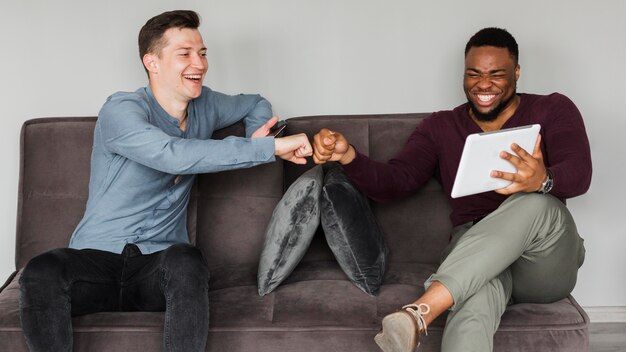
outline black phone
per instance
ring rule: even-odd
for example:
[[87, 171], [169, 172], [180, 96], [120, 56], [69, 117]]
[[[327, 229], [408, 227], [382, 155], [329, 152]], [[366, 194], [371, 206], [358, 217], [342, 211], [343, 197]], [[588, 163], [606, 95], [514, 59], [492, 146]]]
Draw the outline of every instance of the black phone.
[[268, 136], [278, 137], [278, 136], [282, 134], [287, 125], [287, 122], [284, 120], [280, 120], [282, 121], [278, 121], [270, 130], [268, 134]]

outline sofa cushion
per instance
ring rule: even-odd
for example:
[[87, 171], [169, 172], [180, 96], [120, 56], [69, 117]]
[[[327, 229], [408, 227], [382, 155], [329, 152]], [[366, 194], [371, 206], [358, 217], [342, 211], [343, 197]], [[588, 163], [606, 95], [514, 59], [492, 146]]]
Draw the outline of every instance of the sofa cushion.
[[322, 189], [321, 204], [321, 222], [328, 244], [340, 266], [353, 284], [369, 295], [375, 295], [378, 291], [382, 282], [386, 267], [388, 251], [382, 231], [369, 205], [368, 199], [351, 184], [340, 166], [334, 163], [325, 164], [324, 185]]
[[275, 208], [267, 228], [258, 268], [258, 293], [262, 296], [274, 290], [293, 270], [300, 261], [308, 248], [320, 222], [320, 215], [319, 204], [323, 178], [322, 166], [316, 166], [303, 174], [291, 185]]
[[[372, 338], [380, 328], [380, 320], [387, 314], [394, 311], [423, 292], [423, 288], [415, 283], [423, 282], [437, 266], [409, 263], [390, 263], [384, 284], [376, 297], [366, 295], [345, 279], [341, 270], [335, 262], [320, 262], [299, 265], [285, 282], [273, 292], [263, 297], [257, 296], [256, 284], [209, 290], [211, 318], [207, 351], [305, 351], [309, 352], [334, 351], [379, 351]], [[551, 304], [517, 304], [507, 307], [494, 340], [494, 351], [586, 351], [587, 317], [571, 296]], [[162, 350], [164, 314], [160, 312], [102, 312], [73, 318], [75, 351], [158, 351]], [[19, 277], [15, 277], [0, 294], [0, 332], [4, 338], [0, 340], [0, 351], [27, 351], [19, 320]], [[445, 314], [429, 325], [429, 335], [424, 339], [420, 351], [439, 351]]]

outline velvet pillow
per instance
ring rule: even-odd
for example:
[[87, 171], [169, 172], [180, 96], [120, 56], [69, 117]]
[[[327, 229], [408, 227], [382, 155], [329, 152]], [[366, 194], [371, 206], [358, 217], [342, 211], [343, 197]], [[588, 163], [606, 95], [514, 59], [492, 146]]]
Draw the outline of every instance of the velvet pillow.
[[275, 208], [267, 228], [263, 248], [260, 259], [257, 278], [258, 282], [258, 293], [262, 296], [271, 292], [290, 274], [302, 258], [308, 248], [320, 222], [320, 197], [323, 179], [323, 171], [321, 165], [314, 167], [303, 174], [290, 186]]
[[328, 244], [340, 266], [351, 281], [364, 292], [372, 296], [377, 294], [382, 283], [386, 268], [388, 249], [385, 242], [383, 233], [370, 207], [368, 199], [355, 188], [348, 180], [340, 166], [330, 162], [325, 168], [325, 175], [321, 198], [321, 222]]

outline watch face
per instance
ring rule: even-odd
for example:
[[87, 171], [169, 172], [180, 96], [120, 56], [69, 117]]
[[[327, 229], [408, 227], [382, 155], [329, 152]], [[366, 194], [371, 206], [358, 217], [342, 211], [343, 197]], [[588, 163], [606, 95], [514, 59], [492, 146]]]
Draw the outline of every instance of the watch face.
[[551, 191], [551, 190], [553, 186], [553, 181], [552, 177], [550, 173], [548, 173], [548, 179], [543, 183], [542, 187], [541, 192], [545, 194]]

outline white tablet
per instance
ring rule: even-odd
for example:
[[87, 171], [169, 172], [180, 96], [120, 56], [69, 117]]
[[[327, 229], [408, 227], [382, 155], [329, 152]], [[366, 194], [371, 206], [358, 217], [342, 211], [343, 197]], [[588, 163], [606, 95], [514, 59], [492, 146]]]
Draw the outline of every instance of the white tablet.
[[513, 182], [489, 176], [492, 170], [496, 170], [513, 173], [517, 171], [513, 165], [499, 156], [501, 151], [506, 151], [514, 155], [510, 147], [512, 143], [516, 143], [529, 153], [533, 152], [540, 128], [539, 124], [506, 129], [490, 132], [478, 133], [469, 135], [466, 140], [451, 194], [452, 198], [456, 198], [506, 187]]

